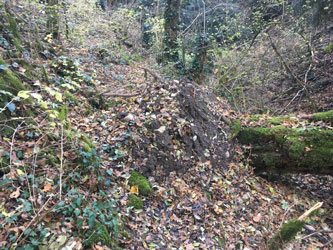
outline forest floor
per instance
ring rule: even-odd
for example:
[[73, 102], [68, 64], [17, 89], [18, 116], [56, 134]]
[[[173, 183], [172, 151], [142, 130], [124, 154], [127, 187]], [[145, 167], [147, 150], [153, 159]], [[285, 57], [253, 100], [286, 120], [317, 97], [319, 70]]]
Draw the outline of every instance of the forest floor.
[[[96, 32], [96, 37], [90, 35], [91, 47], [80, 47], [70, 42], [60, 45], [64, 51], [61, 55], [78, 60], [79, 70], [99, 81], [96, 89], [101, 93], [106, 91], [107, 108], [95, 109], [89, 103], [89, 98], [79, 91], [75, 94], [78, 102], [69, 106], [67, 117], [69, 124], [80, 132], [85, 133], [95, 145], [101, 159], [101, 168], [104, 184], [97, 186], [93, 185], [100, 180], [94, 174], [82, 176], [81, 184], [75, 187], [88, 203], [92, 203], [100, 198], [102, 190], [114, 203], [117, 211], [131, 237], [118, 239], [119, 247], [126, 249], [265, 249], [266, 243], [279, 229], [285, 221], [298, 217], [317, 202], [324, 202], [322, 212], [307, 221], [305, 228], [287, 248], [292, 249], [332, 249], [333, 207], [333, 180], [331, 176], [290, 175], [277, 177], [270, 181], [255, 175], [243, 153], [243, 148], [237, 144], [232, 152], [228, 152], [223, 166], [214, 168], [209, 160], [195, 163], [190, 162], [185, 170], [174, 169], [158, 175], [159, 168], [148, 179], [155, 192], [151, 197], [142, 197], [144, 201], [143, 209], [138, 210], [126, 205], [130, 195], [137, 193], [128, 183], [130, 172], [134, 169], [141, 171], [132, 153], [136, 138], [142, 138], [142, 134], [153, 137], [145, 132], [144, 125], [146, 121], [162, 117], [166, 123], [179, 119], [179, 131], [184, 128], [181, 119], [181, 109], [172, 89], [182, 82], [182, 79], [165, 80], [165, 76], [155, 82], [153, 74], [162, 75], [157, 66], [149, 59], [135, 60], [126, 63], [108, 61], [109, 56], [102, 59], [98, 51], [93, 52], [100, 37]], [[46, 249], [58, 249], [65, 246], [69, 249], [78, 249], [84, 241], [74, 233], [77, 227], [75, 220], [71, 220], [63, 213], [46, 213], [44, 206], [51, 208], [50, 197], [54, 198], [58, 193], [56, 185], [50, 181], [58, 172], [42, 159], [36, 159], [37, 168], [33, 170], [37, 180], [34, 185], [39, 186], [39, 193], [29, 198], [39, 210], [36, 216], [46, 215], [36, 224], [34, 215], [27, 212], [17, 212], [29, 195], [29, 178], [12, 182], [10, 189], [0, 188], [1, 211], [5, 218], [12, 213], [19, 213], [16, 221], [6, 222], [0, 231], [0, 249], [8, 247], [11, 233], [21, 240], [15, 241], [24, 245], [33, 244], [28, 233], [21, 234], [33, 224], [34, 230], [49, 229], [48, 240], [54, 235], [61, 243], [52, 248], [49, 243], [44, 242]], [[17, 164], [24, 162], [18, 154], [33, 155], [37, 145], [41, 147], [49, 142], [46, 136], [27, 136], [21, 131], [17, 130], [18, 137], [2, 138], [1, 146], [3, 151], [10, 152]], [[210, 106], [212, 114], [223, 115], [230, 119], [242, 116], [230, 109], [226, 102], [218, 99], [219, 104]], [[56, 77], [56, 73], [49, 60], [44, 62], [50, 75]], [[34, 119], [37, 124], [47, 126], [42, 115]], [[177, 153], [182, 154], [182, 144], [173, 148], [177, 161]], [[209, 87], [195, 85], [202, 93], [211, 91]], [[25, 174], [11, 172], [7, 177], [14, 179]], [[111, 56], [122, 59], [124, 54], [114, 52]], [[157, 114], [156, 107], [156, 100], [162, 101]], [[109, 249], [96, 244], [92, 249]], [[64, 195], [63, 200], [71, 203], [71, 198]], [[165, 128], [161, 127], [154, 128], [163, 134]], [[120, 97], [125, 94], [133, 94], [133, 97]], [[71, 152], [64, 156], [70, 158]], [[58, 129], [55, 134], [62, 134]], [[147, 68], [153, 73], [145, 72]], [[0, 222], [6, 220], [0, 217]], [[157, 147], [152, 143], [151, 148]]]
[[[308, 224], [305, 231], [297, 237], [297, 240], [288, 246], [293, 249], [316, 249], [325, 246], [330, 236], [317, 234], [312, 237], [307, 237], [309, 233], [332, 230], [332, 177], [328, 176], [317, 177], [300, 175], [292, 176], [281, 176], [269, 182], [260, 177], [253, 175], [251, 168], [244, 158], [242, 148], [236, 145], [234, 161], [230, 162], [227, 168], [212, 168], [209, 162], [196, 164], [183, 172], [172, 172], [163, 178], [150, 177], [149, 180], [155, 191], [154, 196], [145, 199], [143, 210], [138, 211], [134, 209], [130, 210], [125, 206], [130, 192], [130, 187], [126, 183], [126, 176], [130, 176], [131, 162], [120, 165], [111, 160], [107, 153], [103, 158], [103, 167], [112, 169], [113, 177], [116, 184], [108, 193], [118, 202], [127, 225], [134, 238], [128, 242], [124, 242], [124, 248], [133, 249], [177, 249], [181, 247], [188, 250], [193, 249], [219, 249], [223, 248], [232, 249], [264, 249], [265, 243], [281, 226], [283, 222], [300, 215], [317, 201], [324, 201], [324, 212], [321, 216], [313, 218]], [[76, 124], [80, 124], [80, 128], [93, 139], [99, 149], [108, 144], [114, 145], [115, 138], [120, 138], [130, 131], [136, 133], [136, 128], [127, 123], [120, 120], [105, 119], [105, 117], [114, 117], [123, 112], [132, 114], [140, 118], [136, 125], [150, 119], [151, 113], [141, 109], [135, 99], [143, 98], [147, 95], [156, 95], [150, 86], [146, 95], [126, 99], [116, 98], [120, 104], [107, 110], [97, 110], [85, 119], [79, 118], [78, 114], [71, 113], [72, 117], [77, 119]], [[100, 81], [105, 83], [105, 88], [118, 93], [133, 93], [133, 90], [145, 89], [145, 84], [154, 84], [152, 77], [145, 79], [143, 68], [152, 65], [150, 61], [128, 65], [102, 64], [98, 58], [89, 57], [82, 66], [87, 69], [94, 68], [100, 77]], [[235, 113], [229, 108], [227, 104], [222, 102], [222, 106], [220, 112], [230, 118], [236, 117]], [[125, 82], [131, 82], [133, 85], [126, 89], [122, 81], [109, 79], [121, 78]], [[172, 113], [175, 107], [171, 104], [163, 111]], [[128, 145], [122, 145], [122, 152], [129, 152]], [[82, 58], [82, 51], [74, 52], [75, 57]], [[327, 244], [326, 249], [331, 248]]]

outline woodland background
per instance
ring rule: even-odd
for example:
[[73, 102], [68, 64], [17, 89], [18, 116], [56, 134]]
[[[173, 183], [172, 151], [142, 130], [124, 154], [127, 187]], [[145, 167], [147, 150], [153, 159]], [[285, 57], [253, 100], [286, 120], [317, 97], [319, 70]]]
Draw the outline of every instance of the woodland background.
[[[136, 1], [108, 0], [22, 0], [10, 1], [0, 0], [0, 249], [313, 249], [331, 249], [333, 242], [332, 223], [333, 127], [333, 43], [332, 0], [227, 0], [223, 1], [185, 0]], [[316, 211], [299, 217], [311, 208]]]

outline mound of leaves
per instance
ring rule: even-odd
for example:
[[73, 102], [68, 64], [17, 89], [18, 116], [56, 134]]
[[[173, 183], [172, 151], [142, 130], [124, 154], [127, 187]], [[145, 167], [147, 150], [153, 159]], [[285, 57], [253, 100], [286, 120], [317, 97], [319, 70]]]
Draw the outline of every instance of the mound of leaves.
[[163, 176], [172, 171], [184, 171], [200, 162], [210, 161], [213, 167], [224, 168], [228, 163], [231, 157], [230, 148], [230, 144], [227, 139], [229, 126], [220, 120], [223, 109], [223, 104], [215, 96], [205, 89], [185, 80], [180, 82], [176, 81], [171, 81], [167, 83], [154, 83], [148, 89], [148, 95], [136, 99], [137, 107], [141, 112], [133, 113], [122, 113], [118, 114], [118, 118], [129, 122], [129, 125], [137, 127], [137, 133], [132, 142], [131, 149], [134, 166], [139, 168], [142, 173], [149, 176]]

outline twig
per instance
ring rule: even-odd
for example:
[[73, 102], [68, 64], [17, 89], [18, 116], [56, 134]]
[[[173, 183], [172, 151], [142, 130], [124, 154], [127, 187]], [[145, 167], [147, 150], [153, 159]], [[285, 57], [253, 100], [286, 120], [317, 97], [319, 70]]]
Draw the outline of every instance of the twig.
[[[14, 244], [13, 245], [15, 246], [14, 250], [15, 249], [18, 243], [19, 243], [21, 238], [26, 230], [33, 224], [48, 203], [52, 197], [51, 195], [49, 198], [43, 205], [39, 210], [35, 216], [33, 218], [28, 224], [16, 240]], [[28, 233], [23, 240], [29, 235], [31, 234], [29, 233]], [[42, 216], [42, 217], [38, 219], [41, 220], [41, 218], [43, 218], [46, 216]], [[59, 203], [54, 204], [56, 205]]]
[[294, 203], [293, 205], [289, 207], [285, 213], [284, 212], [283, 218], [280, 224], [280, 227], [282, 227], [285, 220], [286, 215], [288, 214], [291, 209], [292, 208], [296, 205]]
[[[308, 99], [312, 105], [315, 110], [316, 108], [316, 107], [311, 97], [310, 96], [308, 89], [306, 87], [306, 83], [304, 83], [296, 76], [282, 56], [278, 50], [269, 33], [269, 30], [267, 30], [266, 33], [270, 41], [270, 43], [274, 51], [280, 60], [282, 64], [286, 70], [292, 77], [300, 87], [302, 87], [305, 91], [306, 95]], [[307, 75], [310, 70], [311, 70], [312, 64], [311, 64], [307, 72], [306, 77], [306, 82], [307, 80]]]
[[17, 127], [14, 131], [14, 132], [12, 136], [10, 151], [10, 161], [9, 168], [11, 169], [12, 162], [12, 158], [13, 148], [16, 132], [17, 133], [21, 126], [24, 122], [23, 120]]
[[304, 86], [303, 82], [298, 79], [298, 78], [291, 69], [288, 64], [287, 64], [282, 56], [278, 50], [270, 35], [268, 31], [266, 31], [266, 33], [270, 41], [271, 46], [276, 54], [280, 60], [282, 64], [287, 71], [292, 77], [296, 82], [296, 83], [302, 87], [304, 87]]
[[305, 75], [304, 79], [304, 83], [306, 86], [308, 79], [307, 80], [308, 76], [308, 75], [311, 70], [312, 66], [312, 65], [311, 63]]
[[149, 69], [144, 67], [138, 67], [144, 70], [150, 74], [159, 81], [162, 82], [164, 82], [163, 78], [156, 73]]
[[297, 92], [297, 93], [292, 99], [280, 112], [280, 114], [290, 106], [290, 105], [297, 97], [303, 90], [304, 92], [304, 88], [302, 88], [302, 89]]
[[5, 120], [1, 120], [0, 123], [4, 123], [17, 120], [26, 120], [30, 118], [31, 119], [34, 117], [13, 117], [13, 118]]
[[[61, 201], [56, 202], [52, 207], [48, 209], [45, 213], [36, 220], [36, 219], [42, 211], [46, 205], [53, 196], [50, 196], [48, 200], [46, 202], [38, 212], [36, 216], [32, 219], [28, 225], [18, 238], [13, 245], [15, 245], [15, 246], [14, 250], [18, 244], [23, 241], [29, 236], [32, 231], [32, 229], [19, 243], [19, 238], [21, 238], [24, 231], [33, 225], [37, 224], [39, 222], [58, 205]], [[71, 175], [69, 175], [64, 179], [63, 184], [67, 182], [67, 181]], [[71, 171], [73, 172], [77, 171], [76, 170], [79, 166], [75, 166], [77, 167]], [[33, 223], [35, 219], [36, 221], [37, 222]], [[69, 194], [67, 193], [65, 196], [66, 196]]]
[[333, 231], [322, 230], [320, 231], [316, 231], [312, 233], [307, 235], [300, 239], [302, 240], [306, 239], [314, 235], [322, 233], [327, 234], [333, 233]]
[[27, 172], [25, 166], [23, 167], [25, 174], [25, 176], [28, 188], [29, 193], [31, 200], [32, 208], [35, 215], [36, 215], [35, 205], [35, 201], [34, 197], [35, 197], [32, 189], [31, 188]]
[[59, 180], [60, 178], [59, 183], [60, 187], [59, 188], [59, 199], [61, 202], [62, 198], [62, 185], [63, 169], [63, 157], [64, 153], [63, 149], [64, 135], [63, 122], [61, 122], [61, 148], [60, 165], [60, 175]]
[[333, 243], [333, 239], [331, 239], [331, 240], [324, 244], [322, 247], [323, 248], [326, 246], [331, 245], [329, 244]]
[[314, 211], [320, 208], [323, 204], [323, 202], [319, 202], [317, 203], [311, 208], [298, 218], [298, 220], [303, 221]]

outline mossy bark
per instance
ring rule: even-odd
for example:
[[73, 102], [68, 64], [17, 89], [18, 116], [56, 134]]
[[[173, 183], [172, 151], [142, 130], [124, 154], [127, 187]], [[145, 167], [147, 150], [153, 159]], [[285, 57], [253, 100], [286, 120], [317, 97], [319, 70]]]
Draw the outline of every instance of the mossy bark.
[[51, 34], [54, 39], [58, 39], [60, 34], [60, 29], [59, 25], [60, 21], [59, 19], [60, 15], [59, 10], [59, 5], [58, 0], [47, 0], [47, 13], [48, 17], [47, 22], [48, 33]]
[[6, 26], [6, 28], [10, 31], [11, 35], [11, 41], [14, 46], [19, 53], [20, 54], [23, 50], [22, 43], [18, 27], [16, 20], [13, 15], [9, 12], [7, 12], [6, 18], [8, 23]]
[[[24, 85], [22, 83], [14, 74], [8, 67], [4, 60], [0, 56], [0, 65], [2, 65], [4, 69], [0, 69], [0, 92], [0, 98], [0, 108], [3, 108], [6, 104], [7, 103], [11, 101], [14, 96], [17, 96], [17, 93], [22, 90], [26, 89]], [[0, 113], [0, 120], [3, 120], [8, 119], [7, 115], [9, 115], [7, 111], [3, 111], [5, 112]]]
[[179, 58], [178, 49], [178, 45], [177, 38], [179, 30], [179, 16], [180, 0], [167, 0], [166, 3], [166, 8], [164, 14], [165, 23], [164, 26], [164, 36], [163, 43], [164, 41], [163, 56], [163, 62], [165, 63], [170, 62], [174, 62], [174, 63], [178, 62]]
[[[319, 126], [309, 124], [304, 128], [289, 128], [282, 125], [273, 126], [274, 123], [281, 119], [277, 118], [272, 118], [274, 122], [268, 124], [263, 121], [264, 127], [252, 127], [242, 128], [237, 135], [238, 141], [243, 144], [252, 146], [249, 156], [255, 169], [256, 173], [266, 172], [271, 173], [299, 173], [324, 174], [333, 175], [333, 130], [323, 128]], [[308, 118], [312, 120], [317, 120], [321, 117], [328, 118], [327, 114], [321, 114], [317, 113]]]

